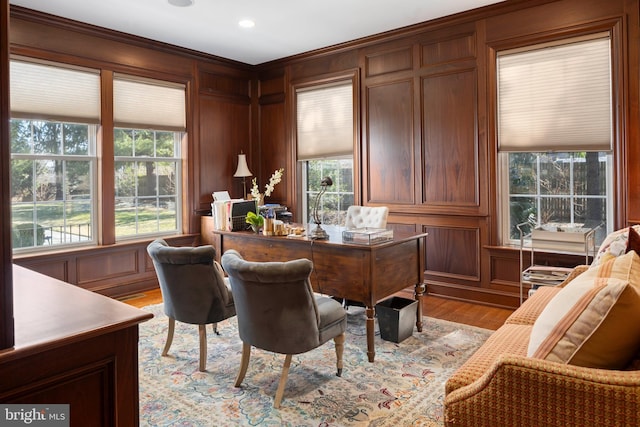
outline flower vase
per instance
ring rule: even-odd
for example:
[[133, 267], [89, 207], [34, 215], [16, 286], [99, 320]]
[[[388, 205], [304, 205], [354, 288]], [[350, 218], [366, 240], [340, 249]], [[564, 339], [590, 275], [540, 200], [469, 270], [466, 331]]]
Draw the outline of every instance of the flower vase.
[[251, 228], [254, 233], [258, 234], [260, 230], [260, 226], [256, 225], [251, 225]]

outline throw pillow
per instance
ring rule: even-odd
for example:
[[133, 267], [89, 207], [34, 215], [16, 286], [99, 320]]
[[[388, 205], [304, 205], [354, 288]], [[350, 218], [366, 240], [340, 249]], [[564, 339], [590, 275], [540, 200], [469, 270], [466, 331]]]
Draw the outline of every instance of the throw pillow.
[[597, 368], [614, 369], [622, 369], [629, 364], [640, 347], [640, 328], [628, 327], [640, 323], [640, 258], [635, 251], [611, 260], [583, 273], [567, 284], [548, 304], [534, 323], [528, 349], [528, 356], [564, 363]]
[[[629, 246], [629, 238], [630, 230], [633, 229], [637, 232], [640, 232], [640, 225], [636, 225], [620, 229], [613, 232], [608, 235], [601, 244], [595, 257], [591, 264], [591, 268], [597, 266], [607, 261], [612, 257], [616, 257], [628, 252]], [[636, 248], [635, 244], [632, 249]]]

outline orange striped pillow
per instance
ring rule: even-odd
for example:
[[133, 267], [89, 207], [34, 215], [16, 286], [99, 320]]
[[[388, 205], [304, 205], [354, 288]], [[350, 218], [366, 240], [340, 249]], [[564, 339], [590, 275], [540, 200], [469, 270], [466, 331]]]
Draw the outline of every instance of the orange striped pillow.
[[640, 257], [633, 251], [585, 272], [566, 285], [547, 305], [533, 325], [527, 356], [582, 366], [611, 369], [622, 369], [629, 363], [640, 348], [640, 328], [628, 326], [640, 324]]

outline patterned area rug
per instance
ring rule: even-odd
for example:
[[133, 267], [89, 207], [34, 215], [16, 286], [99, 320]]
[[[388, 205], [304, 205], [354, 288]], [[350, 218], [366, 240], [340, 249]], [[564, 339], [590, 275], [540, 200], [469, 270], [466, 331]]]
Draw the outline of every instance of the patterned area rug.
[[365, 313], [362, 308], [350, 306], [344, 356], [344, 371], [342, 377], [336, 377], [334, 344], [332, 340], [314, 351], [293, 357], [281, 407], [274, 410], [273, 401], [285, 356], [253, 349], [248, 371], [241, 388], [233, 387], [240, 363], [242, 346], [238, 336], [235, 317], [218, 324], [219, 336], [214, 335], [208, 327], [208, 356], [206, 372], [198, 372], [198, 343], [197, 326], [176, 323], [175, 337], [168, 357], [161, 357], [168, 323], [160, 304], [144, 308], [156, 316], [140, 326], [139, 362], [140, 370], [140, 400], [141, 426], [348, 426], [442, 426], [444, 382], [491, 334], [488, 330], [425, 317], [421, 334], [414, 329], [413, 336], [398, 344], [382, 340], [376, 331], [376, 356], [374, 364], [368, 362], [366, 352]]

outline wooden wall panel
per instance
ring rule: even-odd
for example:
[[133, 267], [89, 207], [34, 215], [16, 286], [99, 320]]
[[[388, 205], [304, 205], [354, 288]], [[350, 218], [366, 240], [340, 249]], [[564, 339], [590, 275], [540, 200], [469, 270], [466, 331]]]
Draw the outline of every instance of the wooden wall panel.
[[[151, 240], [142, 240], [133, 242], [117, 244], [102, 248], [101, 247], [77, 249], [45, 256], [41, 254], [21, 255], [14, 259], [14, 263], [32, 270], [104, 295], [118, 297], [158, 287], [158, 284], [152, 262], [146, 251], [146, 247]], [[164, 238], [168, 244], [174, 246], [194, 246], [200, 243], [199, 235], [179, 235]]]
[[442, 226], [425, 226], [424, 229], [428, 234], [426, 245], [427, 260], [426, 267], [426, 273], [449, 277], [449, 280], [455, 276], [465, 280], [480, 281], [480, 233], [478, 229], [470, 228], [458, 228]]
[[11, 42], [14, 50], [19, 49], [21, 53], [30, 54], [35, 51], [47, 51], [57, 56], [56, 60], [69, 60], [73, 63], [80, 61], [92, 61], [94, 67], [107, 62], [112, 67], [125, 72], [137, 69], [152, 70], [158, 73], [169, 73], [188, 77], [192, 71], [192, 59], [178, 56], [163, 49], [166, 45], [151, 42], [132, 44], [131, 38], [119, 37], [115, 34], [107, 32], [111, 37], [96, 33], [96, 28], [78, 23], [71, 25], [67, 22], [61, 25], [51, 25], [52, 21], [48, 16], [34, 11], [26, 11], [13, 7], [11, 23]]
[[264, 78], [259, 81], [259, 93], [260, 99], [270, 95], [284, 95], [285, 91], [285, 80], [283, 74], [275, 77], [270, 77]]
[[[201, 94], [199, 98], [200, 126], [199, 156], [197, 160], [199, 167], [199, 175], [195, 177], [199, 182], [201, 192], [199, 201], [201, 209], [210, 209], [213, 191], [228, 190], [233, 198], [243, 197], [242, 179], [233, 178], [237, 165], [238, 154], [243, 150], [248, 154], [250, 147], [250, 122], [251, 118], [249, 102], [239, 102], [235, 99]], [[248, 160], [256, 164], [255, 160], [248, 157]]]
[[369, 54], [365, 56], [365, 74], [367, 77], [371, 77], [399, 71], [407, 71], [413, 69], [413, 54], [411, 46], [405, 46], [397, 49]]
[[215, 73], [204, 71], [200, 71], [199, 78], [199, 91], [207, 94], [225, 96], [232, 96], [249, 103], [250, 99], [250, 88], [249, 81], [241, 76], [233, 76], [219, 73]]
[[464, 206], [479, 206], [478, 153], [476, 131], [476, 100], [477, 74], [473, 69], [454, 73], [427, 77], [423, 81], [423, 94], [424, 174], [423, 199], [426, 204], [442, 204]]
[[291, 152], [287, 144], [285, 125], [285, 110], [283, 102], [263, 104], [259, 106], [260, 116], [260, 168], [253, 172], [259, 186], [260, 192], [264, 192], [265, 187], [274, 171], [280, 168], [285, 169], [282, 181], [275, 188], [273, 193], [267, 199], [266, 203], [280, 203], [293, 208], [294, 199], [288, 184], [294, 180], [296, 171], [286, 166], [296, 163], [291, 159]]
[[70, 282], [71, 278], [69, 274], [69, 260], [65, 259], [59, 259], [55, 258], [53, 259], [49, 258], [39, 262], [31, 265], [30, 267], [31, 269], [50, 277], [66, 282]]
[[347, 70], [357, 69], [359, 66], [359, 55], [355, 48], [350, 50], [335, 52], [331, 54], [321, 55], [317, 57], [311, 57], [304, 60], [298, 61], [294, 59], [290, 61], [286, 66], [290, 71], [288, 76], [291, 81], [313, 77], [323, 75], [328, 75], [334, 73], [338, 73]]
[[468, 34], [446, 40], [440, 40], [430, 43], [422, 45], [421, 48], [422, 66], [433, 66], [461, 60], [471, 59], [475, 59], [476, 55], [476, 41], [475, 34]]
[[367, 203], [413, 204], [415, 200], [415, 188], [413, 114], [414, 90], [412, 81], [399, 81], [367, 88], [366, 105], [367, 115], [366, 119], [367, 125], [366, 155], [367, 171], [368, 175], [363, 179], [366, 186]]
[[76, 262], [76, 266], [77, 284], [84, 287], [93, 282], [109, 278], [130, 276], [135, 275], [139, 272], [138, 251], [134, 248], [127, 248], [122, 250], [110, 252], [109, 258], [101, 255], [79, 256]]
[[404, 234], [408, 234], [422, 232], [421, 227], [420, 229], [414, 224], [395, 223], [388, 220], [387, 224], [387, 228], [392, 229], [395, 233]]

